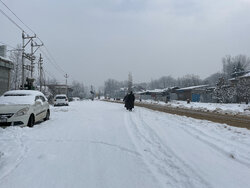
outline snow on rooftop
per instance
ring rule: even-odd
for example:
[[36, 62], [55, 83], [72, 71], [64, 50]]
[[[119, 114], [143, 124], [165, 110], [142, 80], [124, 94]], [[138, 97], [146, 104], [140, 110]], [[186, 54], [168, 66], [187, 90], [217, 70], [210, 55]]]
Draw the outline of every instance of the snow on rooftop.
[[169, 89], [155, 89], [153, 90], [147, 90], [139, 92], [135, 92], [138, 94], [152, 93], [162, 93], [168, 90]]
[[43, 93], [39, 92], [41, 91], [31, 90], [10, 90], [12, 91], [8, 91], [3, 94], [6, 95], [19, 95], [17, 94], [22, 95], [32, 95], [33, 96], [38, 95], [42, 95], [43, 97]]
[[58, 94], [55, 96], [61, 96], [65, 97], [67, 95], [65, 94]]
[[10, 59], [2, 56], [0, 56], [0, 60], [11, 62], [12, 62]]
[[210, 85], [199, 85], [197, 86], [192, 86], [183, 88], [177, 89], [177, 91], [184, 90], [190, 90], [194, 89], [201, 88], [209, 86]]
[[240, 77], [250, 77], [250, 72], [248, 72], [248, 73]]

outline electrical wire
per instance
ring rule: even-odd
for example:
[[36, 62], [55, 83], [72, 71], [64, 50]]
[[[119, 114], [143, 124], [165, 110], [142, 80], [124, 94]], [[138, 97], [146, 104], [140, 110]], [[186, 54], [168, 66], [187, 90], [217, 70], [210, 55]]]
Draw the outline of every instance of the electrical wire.
[[54, 57], [52, 55], [48, 49], [46, 45], [44, 45], [44, 47], [47, 52], [53, 61], [56, 66], [60, 69], [62, 73], [66, 74], [66, 73], [59, 65], [56, 61]]
[[12, 14], [25, 26], [32, 32], [35, 34], [35, 32], [27, 25], [12, 11], [2, 0], [0, 0], [0, 1]]
[[[48, 55], [45, 55], [47, 54], [40, 49], [42, 48], [39, 48], [39, 49], [47, 59], [59, 72], [63, 73], [63, 77], [65, 73], [66, 75], [66, 73], [59, 65], [56, 61], [52, 54], [51, 54], [49, 50], [42, 40], [41, 39], [41, 38], [37, 36], [36, 38], [43, 44], [43, 46], [45, 49]], [[33, 33], [35, 34], [34, 30], [33, 30], [18, 17], [5, 3], [1, 0], [0, 1], [14, 16], [27, 28]], [[0, 12], [5, 16], [15, 25], [23, 32], [26, 33], [25, 30], [12, 19], [2, 10], [0, 8]], [[51, 57], [48, 57], [49, 56]]]
[[56, 78], [48, 71], [44, 69], [43, 68], [44, 72], [45, 72], [52, 78], [56, 80]]
[[22, 31], [24, 32], [24, 29], [20, 26], [13, 20], [1, 9], [0, 8], [0, 12], [5, 16], [15, 25]]
[[62, 73], [63, 76], [65, 72], [60, 69], [58, 65], [54, 63], [55, 62], [51, 60], [48, 56], [43, 50], [39, 48], [39, 50], [45, 57], [48, 61], [49, 62], [55, 67], [53, 68], [55, 68], [61, 73]]

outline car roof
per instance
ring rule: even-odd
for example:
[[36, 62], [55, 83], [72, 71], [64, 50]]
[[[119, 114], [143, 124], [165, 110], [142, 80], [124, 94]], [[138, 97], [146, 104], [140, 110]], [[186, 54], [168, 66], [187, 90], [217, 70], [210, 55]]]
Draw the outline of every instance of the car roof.
[[10, 90], [12, 91], [8, 91], [3, 94], [6, 95], [19, 95], [17, 94], [24, 95], [36, 96], [39, 95], [44, 96], [44, 94], [42, 92], [34, 90]]
[[56, 95], [56, 97], [60, 96], [67, 97], [65, 94], [60, 94]]

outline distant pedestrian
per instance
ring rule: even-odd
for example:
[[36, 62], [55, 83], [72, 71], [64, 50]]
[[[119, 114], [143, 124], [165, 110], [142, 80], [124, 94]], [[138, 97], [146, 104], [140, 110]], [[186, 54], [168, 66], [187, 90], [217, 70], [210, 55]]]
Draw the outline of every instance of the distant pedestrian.
[[134, 107], [135, 96], [134, 95], [132, 91], [131, 91], [129, 95], [126, 97], [127, 104], [127, 108], [129, 111], [133, 111], [132, 110]]

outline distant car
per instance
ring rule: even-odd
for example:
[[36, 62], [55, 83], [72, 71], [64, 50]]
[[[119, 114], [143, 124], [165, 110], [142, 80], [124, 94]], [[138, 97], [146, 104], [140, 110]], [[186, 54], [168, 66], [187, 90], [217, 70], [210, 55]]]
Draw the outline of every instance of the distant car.
[[69, 105], [67, 96], [63, 94], [59, 94], [61, 95], [56, 95], [54, 99], [54, 106], [68, 106]]
[[44, 94], [38, 91], [26, 90], [12, 90], [14, 91], [9, 91], [4, 93], [0, 98], [0, 125], [5, 126], [24, 126], [33, 127], [36, 122], [44, 120], [44, 121], [48, 120], [50, 116], [50, 112], [49, 105], [47, 99], [44, 95]]
[[73, 97], [73, 101], [80, 101], [80, 98], [78, 97]]

